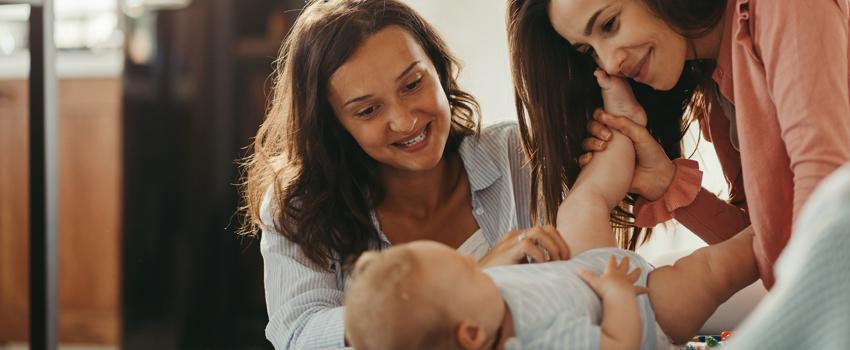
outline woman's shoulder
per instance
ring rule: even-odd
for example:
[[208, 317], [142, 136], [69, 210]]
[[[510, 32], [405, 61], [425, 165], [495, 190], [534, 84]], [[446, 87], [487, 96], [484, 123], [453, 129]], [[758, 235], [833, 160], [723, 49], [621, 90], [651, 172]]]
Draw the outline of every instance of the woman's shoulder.
[[270, 259], [280, 262], [277, 258], [284, 257], [304, 266], [317, 266], [307, 258], [300, 246], [287, 237], [279, 230], [283, 219], [280, 211], [281, 201], [279, 195], [280, 191], [272, 184], [268, 186], [263, 198], [260, 210], [260, 250], [267, 264], [271, 264]]
[[[259, 213], [260, 223], [263, 229], [269, 229], [274, 230], [280, 216], [283, 192], [284, 192], [283, 184], [292, 183], [297, 173], [293, 167], [287, 167], [285, 162], [281, 158], [273, 161], [269, 170], [273, 175], [267, 177], [265, 189], [260, 205]], [[297, 200], [293, 203], [297, 205]]]
[[274, 224], [278, 206], [277, 201], [274, 200], [276, 196], [274, 184], [269, 184], [263, 196], [260, 207], [260, 222], [264, 230], [268, 229], [273, 230], [275, 226]]

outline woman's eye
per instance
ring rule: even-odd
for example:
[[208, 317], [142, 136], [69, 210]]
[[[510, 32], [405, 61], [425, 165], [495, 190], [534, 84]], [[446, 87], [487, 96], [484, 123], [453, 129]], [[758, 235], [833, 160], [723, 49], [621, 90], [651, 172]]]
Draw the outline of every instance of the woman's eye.
[[615, 23], [616, 25], [617, 16], [615, 16], [613, 17], [603, 24], [602, 28], [604, 32], [610, 32], [614, 29]]
[[375, 106], [370, 106], [368, 107], [360, 110], [355, 113], [355, 115], [359, 118], [365, 118], [369, 116], [375, 112], [376, 108]]
[[404, 91], [407, 92], [415, 90], [420, 84], [422, 80], [422, 76], [414, 81], [404, 85]]

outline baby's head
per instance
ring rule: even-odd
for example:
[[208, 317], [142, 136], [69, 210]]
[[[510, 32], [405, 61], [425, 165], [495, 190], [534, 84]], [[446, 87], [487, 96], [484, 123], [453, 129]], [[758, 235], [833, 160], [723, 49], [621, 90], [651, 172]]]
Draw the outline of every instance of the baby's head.
[[493, 343], [504, 312], [504, 304], [496, 286], [471, 257], [461, 255], [445, 245], [426, 240], [396, 246], [383, 252], [366, 252], [358, 259], [352, 272], [352, 281], [345, 298], [345, 319], [346, 337], [355, 349], [467, 349], [478, 348]]

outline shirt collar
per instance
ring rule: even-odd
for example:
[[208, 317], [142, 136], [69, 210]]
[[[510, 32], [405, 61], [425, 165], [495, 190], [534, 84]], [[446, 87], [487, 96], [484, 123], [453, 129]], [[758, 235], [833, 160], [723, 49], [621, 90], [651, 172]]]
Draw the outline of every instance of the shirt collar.
[[732, 45], [734, 44], [733, 31], [735, 23], [739, 21], [739, 9], [741, 5], [750, 2], [747, 0], [728, 0], [727, 7], [724, 13], [723, 33], [716, 63], [716, 67], [712, 75], [712, 79], [717, 83], [720, 93], [728, 100], [734, 104], [732, 72]]
[[496, 165], [497, 163], [493, 156], [481, 142], [480, 136], [469, 136], [464, 138], [459, 148], [459, 153], [462, 160], [473, 192], [480, 191], [487, 188], [493, 184], [501, 177], [501, 173]]
[[[481, 143], [478, 135], [464, 137], [458, 151], [470, 182], [470, 186], [474, 196], [476, 192], [486, 189], [495, 183], [503, 175], [499, 171], [494, 158]], [[370, 217], [373, 224], [377, 230], [381, 241], [381, 248], [387, 248], [390, 244], [388, 239], [382, 230], [375, 210], [370, 210]]]

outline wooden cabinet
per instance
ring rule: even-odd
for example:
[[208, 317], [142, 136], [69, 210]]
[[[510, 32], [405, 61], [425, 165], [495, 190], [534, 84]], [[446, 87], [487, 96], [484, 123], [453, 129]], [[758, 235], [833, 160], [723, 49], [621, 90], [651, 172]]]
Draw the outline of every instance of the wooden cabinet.
[[[60, 307], [59, 332], [62, 343], [118, 344], [120, 332], [120, 234], [122, 160], [121, 125], [121, 79], [115, 78], [61, 80], [59, 84], [60, 151], [59, 192], [59, 259]], [[0, 81], [0, 342], [27, 340], [29, 331], [29, 310], [28, 127], [28, 82], [24, 80]]]
[[28, 110], [27, 82], [13, 81], [2, 81], [0, 85], [0, 340], [21, 340], [27, 333], [29, 320], [28, 315], [29, 274], [28, 261], [29, 238], [28, 203], [28, 126], [26, 118]]

